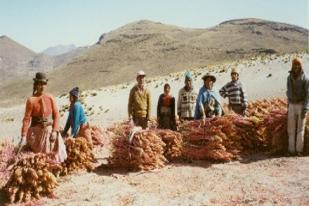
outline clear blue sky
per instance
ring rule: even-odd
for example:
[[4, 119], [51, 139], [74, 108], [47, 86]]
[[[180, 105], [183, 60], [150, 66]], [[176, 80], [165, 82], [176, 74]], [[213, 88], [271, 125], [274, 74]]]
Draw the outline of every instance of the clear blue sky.
[[186, 27], [201, 28], [206, 28], [217, 24], [224, 21], [236, 18], [246, 18], [251, 17], [289, 23], [304, 27], [309, 29], [309, 0], [189, 0], [155, 0], [151, 1], [141, 0], [74, 0], [0, 0], [0, 35], [6, 35], [29, 48], [37, 52], [41, 51], [50, 46], [54, 46], [60, 44], [74, 44], [78, 46], [82, 46], [94, 44], [102, 33], [106, 33], [130, 22], [145, 19]]

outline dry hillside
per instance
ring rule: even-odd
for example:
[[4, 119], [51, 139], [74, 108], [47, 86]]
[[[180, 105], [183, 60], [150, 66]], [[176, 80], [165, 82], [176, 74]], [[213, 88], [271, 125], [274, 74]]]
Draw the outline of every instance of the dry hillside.
[[[49, 74], [50, 80], [50, 84], [49, 89], [53, 92], [58, 93], [66, 91], [73, 86], [77, 85], [84, 89], [90, 89], [123, 82], [134, 80], [136, 71], [142, 69], [151, 76], [157, 76], [192, 68], [196, 68], [217, 63], [267, 54], [278, 54], [305, 51], [308, 51], [308, 30], [297, 26], [287, 24], [256, 19], [242, 19], [228, 21], [207, 29], [199, 29], [183, 28], [145, 20], [131, 23], [117, 29], [101, 36], [98, 42], [86, 50], [79, 57], [75, 58], [69, 63], [54, 70]], [[20, 81], [18, 85], [14, 82], [4, 87], [0, 92], [0, 97], [4, 97], [4, 93], [9, 93], [11, 98], [19, 99], [24, 96], [31, 94], [31, 77], [28, 81], [24, 80]]]

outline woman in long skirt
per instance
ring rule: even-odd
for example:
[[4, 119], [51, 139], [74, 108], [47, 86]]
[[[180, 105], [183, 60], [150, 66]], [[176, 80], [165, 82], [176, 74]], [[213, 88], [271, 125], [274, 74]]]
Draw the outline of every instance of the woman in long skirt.
[[174, 97], [170, 95], [170, 86], [169, 84], [165, 84], [164, 87], [164, 93], [160, 95], [158, 102], [157, 111], [157, 118], [159, 126], [158, 127], [162, 129], [165, 129], [176, 130], [176, 126], [175, 107], [175, 99]]
[[21, 135], [20, 147], [27, 144], [33, 152], [38, 153], [44, 153], [49, 154], [53, 157], [55, 161], [59, 162], [63, 162], [67, 157], [66, 149], [64, 143], [63, 139], [59, 131], [59, 120], [60, 118], [58, 109], [54, 98], [52, 95], [45, 92], [47, 85], [48, 80], [45, 74], [38, 72], [33, 80], [34, 80], [33, 89], [33, 95], [27, 99], [25, 112], [23, 120]]

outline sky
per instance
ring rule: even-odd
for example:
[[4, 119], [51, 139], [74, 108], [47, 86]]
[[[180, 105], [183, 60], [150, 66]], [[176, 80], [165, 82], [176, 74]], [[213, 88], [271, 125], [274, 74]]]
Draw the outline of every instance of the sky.
[[85, 46], [95, 44], [102, 33], [106, 33], [128, 23], [144, 19], [185, 27], [196, 28], [207, 28], [218, 24], [226, 20], [242, 18], [259, 18], [287, 23], [297, 25], [309, 29], [309, 0], [154, 0], [152, 1], [140, 0], [44, 0], [0, 0], [0, 36], [5, 35], [36, 52], [40, 52], [50, 46], [74, 44], [77, 46]]

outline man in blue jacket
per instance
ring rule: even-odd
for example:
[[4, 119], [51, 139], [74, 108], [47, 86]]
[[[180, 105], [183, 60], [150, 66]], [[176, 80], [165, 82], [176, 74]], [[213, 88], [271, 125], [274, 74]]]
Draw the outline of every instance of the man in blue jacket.
[[288, 132], [289, 140], [288, 149], [289, 153], [293, 155], [296, 151], [298, 155], [302, 155], [304, 147], [304, 134], [306, 122], [306, 117], [309, 107], [309, 81], [304, 72], [303, 69], [301, 60], [299, 58], [295, 58], [292, 62], [292, 68], [289, 75], [287, 79], [287, 87], [288, 109]]

